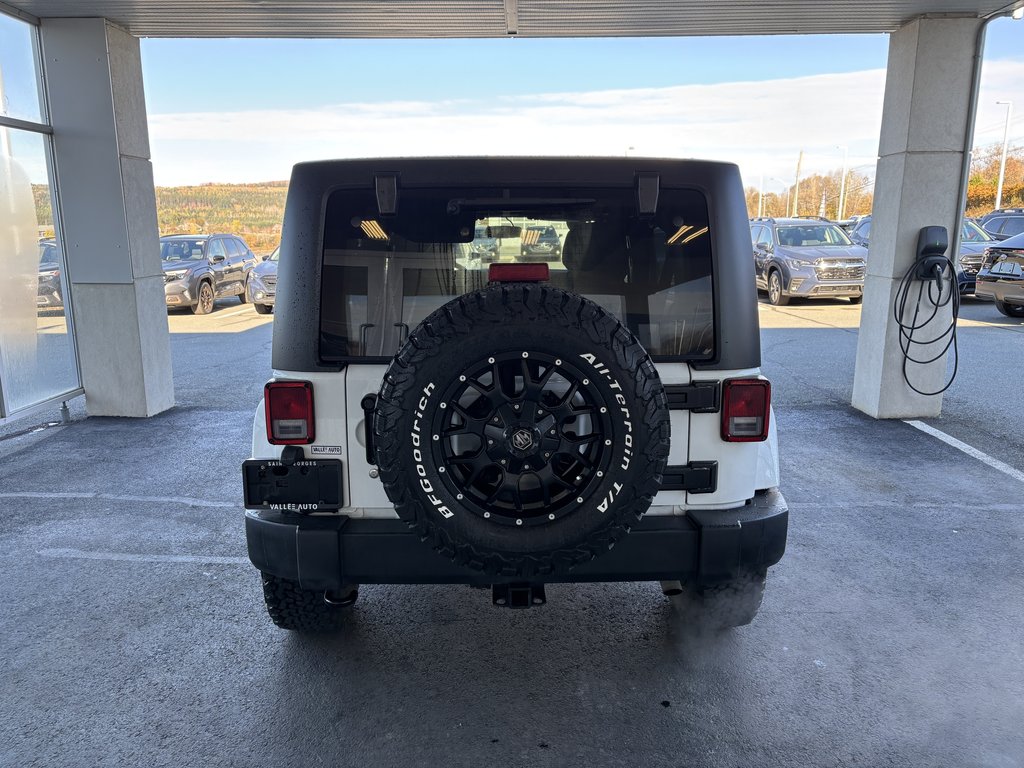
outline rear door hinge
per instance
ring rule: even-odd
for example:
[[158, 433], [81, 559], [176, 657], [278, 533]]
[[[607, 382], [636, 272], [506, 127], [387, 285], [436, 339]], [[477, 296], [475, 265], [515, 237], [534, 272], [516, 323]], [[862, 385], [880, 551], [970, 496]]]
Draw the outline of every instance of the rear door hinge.
[[718, 412], [720, 407], [720, 381], [701, 381], [688, 384], [664, 385], [668, 401], [669, 410], [688, 410], [700, 413], [711, 413]]
[[707, 493], [714, 493], [717, 488], [717, 461], [709, 461], [705, 462], [696, 461], [683, 465], [669, 465], [664, 468], [661, 490], [680, 491], [685, 491], [696, 494]]

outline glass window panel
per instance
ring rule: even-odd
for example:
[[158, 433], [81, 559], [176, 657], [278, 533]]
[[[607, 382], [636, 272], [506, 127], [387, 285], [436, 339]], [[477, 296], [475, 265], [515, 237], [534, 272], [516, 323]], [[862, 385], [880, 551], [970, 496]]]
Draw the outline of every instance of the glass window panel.
[[9, 413], [19, 410], [78, 388], [79, 384], [73, 341], [69, 330], [66, 273], [64, 259], [55, 232], [52, 211], [51, 186], [47, 161], [48, 139], [45, 135], [0, 127], [0, 380]]
[[[586, 296], [619, 317], [657, 360], [710, 359], [714, 352], [711, 241], [706, 203], [700, 192], [662, 188], [656, 217], [637, 217], [634, 190], [627, 188], [586, 188], [567, 191], [561, 204], [551, 189], [514, 188], [507, 195], [502, 187], [479, 189], [445, 188], [403, 191], [403, 213], [383, 222], [377, 220], [376, 201], [371, 191], [339, 190], [330, 196], [325, 224], [325, 244], [321, 302], [321, 356], [326, 360], [345, 360], [392, 355], [406, 333], [448, 300], [486, 286], [491, 263], [547, 263], [550, 273], [548, 283]], [[357, 264], [374, 264], [384, 290], [368, 288], [367, 278], [342, 271]], [[465, 220], [452, 217], [448, 202], [453, 199], [472, 200], [474, 209]], [[352, 303], [353, 294], [359, 297], [358, 316]]]
[[0, 114], [13, 118], [35, 122], [43, 122], [35, 53], [36, 27], [0, 12]]

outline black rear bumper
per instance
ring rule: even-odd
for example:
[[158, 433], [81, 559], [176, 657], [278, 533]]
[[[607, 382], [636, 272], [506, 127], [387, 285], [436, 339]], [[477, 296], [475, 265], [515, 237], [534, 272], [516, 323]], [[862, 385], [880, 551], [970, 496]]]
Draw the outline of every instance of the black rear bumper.
[[[343, 517], [305, 516], [280, 512], [247, 511], [246, 532], [250, 561], [261, 571], [298, 582], [306, 589], [338, 590], [345, 584], [431, 584], [452, 583], [482, 585], [522, 580], [487, 576], [453, 562], [432, 551], [400, 520], [363, 519]], [[565, 574], [544, 578], [545, 582], [576, 582], [697, 580], [705, 584], [731, 580], [744, 571], [762, 570], [780, 561], [785, 549], [789, 513], [782, 495], [775, 490], [760, 492], [743, 507], [714, 511], [690, 511], [684, 516], [646, 516], [612, 551]]]

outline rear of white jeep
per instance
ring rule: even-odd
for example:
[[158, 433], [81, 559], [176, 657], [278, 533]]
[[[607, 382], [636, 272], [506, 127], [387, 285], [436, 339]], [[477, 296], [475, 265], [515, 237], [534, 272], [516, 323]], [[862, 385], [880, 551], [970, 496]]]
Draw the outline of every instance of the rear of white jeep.
[[[492, 586], [495, 605], [526, 606], [544, 603], [544, 583], [585, 581], [657, 581], [669, 595], [682, 590], [719, 627], [749, 623], [759, 607], [767, 569], [783, 556], [788, 515], [778, 486], [778, 461], [768, 382], [761, 377], [758, 322], [744, 200], [737, 169], [728, 164], [636, 159], [456, 159], [329, 161], [296, 166], [290, 187], [281, 252], [273, 352], [274, 374], [255, 418], [252, 457], [243, 467], [250, 560], [262, 572], [268, 611], [279, 627], [313, 632], [338, 627], [362, 583], [447, 583]], [[540, 228], [558, 234], [559, 246], [545, 263], [522, 257], [523, 239]], [[484, 261], [472, 241], [497, 243], [497, 255]]]

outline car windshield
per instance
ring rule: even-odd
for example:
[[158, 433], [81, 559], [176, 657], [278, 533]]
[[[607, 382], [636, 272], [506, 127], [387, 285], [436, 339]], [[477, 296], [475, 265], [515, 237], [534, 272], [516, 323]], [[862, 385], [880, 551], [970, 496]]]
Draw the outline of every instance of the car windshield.
[[805, 225], [777, 227], [777, 235], [779, 244], [788, 247], [811, 247], [852, 246], [852, 242], [846, 234], [839, 226], [832, 224], [809, 224]]
[[961, 238], [963, 242], [987, 242], [995, 240], [991, 236], [975, 223], [971, 221], [963, 221], [962, 232]]
[[[705, 198], [697, 191], [662, 188], [654, 217], [637, 216], [634, 189], [578, 188], [560, 198], [549, 189], [439, 189], [403, 191], [402, 208], [394, 217], [380, 218], [374, 193], [340, 189], [329, 198], [325, 227], [321, 303], [321, 356], [325, 361], [389, 359], [416, 325], [453, 298], [487, 287], [491, 264], [531, 263], [548, 265], [548, 284], [584, 295], [614, 314], [633, 332], [657, 360], [710, 359], [714, 353], [711, 240]], [[474, 246], [488, 230], [501, 233], [489, 260]]]
[[201, 260], [204, 256], [204, 249], [205, 239], [167, 239], [161, 241], [161, 260], [166, 261], [194, 261]]

